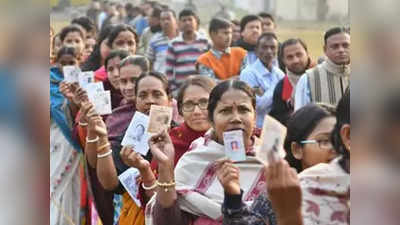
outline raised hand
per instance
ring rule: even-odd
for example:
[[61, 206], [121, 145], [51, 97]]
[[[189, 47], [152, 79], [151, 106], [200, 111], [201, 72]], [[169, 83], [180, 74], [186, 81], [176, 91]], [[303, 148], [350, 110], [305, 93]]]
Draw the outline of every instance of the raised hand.
[[267, 192], [273, 208], [278, 217], [278, 221], [285, 222], [281, 224], [301, 224], [301, 208], [302, 196], [299, 181], [296, 170], [290, 167], [286, 161], [282, 159], [278, 162], [265, 167], [265, 175], [267, 183]]
[[164, 130], [157, 134], [152, 136], [149, 141], [149, 146], [154, 158], [156, 159], [159, 164], [163, 164], [172, 165], [173, 167], [175, 156], [175, 152], [173, 144], [169, 135], [166, 128]]
[[72, 102], [73, 100], [74, 94], [71, 88], [71, 84], [68, 83], [64, 81], [62, 81], [59, 86], [59, 89], [60, 91], [63, 95], [65, 97], [70, 101]]
[[231, 160], [227, 159], [222, 159], [224, 160], [219, 160], [216, 162], [217, 176], [218, 179], [227, 194], [234, 195], [240, 194], [240, 190], [239, 173], [239, 169], [235, 166]]
[[143, 171], [150, 167], [150, 163], [145, 159], [138, 153], [134, 151], [132, 147], [124, 146], [126, 147], [123, 147], [120, 153], [121, 158], [124, 164], [125, 164], [128, 166], [137, 168], [139, 170]]

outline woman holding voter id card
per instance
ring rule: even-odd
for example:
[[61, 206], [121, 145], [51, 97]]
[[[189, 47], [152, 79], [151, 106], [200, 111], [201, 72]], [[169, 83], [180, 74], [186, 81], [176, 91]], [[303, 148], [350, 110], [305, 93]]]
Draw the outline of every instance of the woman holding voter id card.
[[239, 174], [234, 168], [226, 172], [225, 176], [219, 179], [225, 184], [231, 186], [231, 188], [224, 188], [226, 193], [223, 210], [224, 214], [224, 224], [235, 225], [256, 225], [269, 224], [266, 219], [273, 209], [276, 214], [276, 218], [277, 224], [282, 225], [335, 224], [341, 225], [350, 224], [350, 92], [348, 88], [338, 104], [336, 116], [337, 121], [330, 136], [333, 147], [338, 155], [335, 159], [328, 163], [321, 163], [303, 170], [298, 176], [295, 169], [290, 167], [288, 163], [283, 159], [265, 167], [265, 175], [267, 182], [268, 199], [264, 194], [259, 196], [249, 208], [243, 204], [242, 198], [246, 196], [236, 190], [242, 185], [238, 181]]
[[63, 46], [57, 53], [55, 67], [50, 68], [50, 114], [51, 118], [50, 133], [50, 224], [60, 224], [63, 219], [63, 217], [60, 211], [60, 207], [64, 210], [64, 214], [68, 216], [76, 225], [79, 222], [80, 204], [79, 186], [80, 188], [79, 169], [80, 158], [82, 150], [79, 144], [72, 135], [73, 118], [79, 108], [79, 100], [72, 95], [75, 90], [82, 94], [81, 90], [74, 83], [73, 85], [63, 82], [64, 76], [62, 67], [68, 65], [79, 65], [79, 56], [75, 48]]
[[[211, 92], [208, 104], [208, 119], [211, 124], [211, 128], [204, 136], [197, 139], [192, 143], [190, 150], [181, 157], [174, 170], [175, 151], [171, 139], [166, 131], [161, 132], [150, 139], [150, 147], [153, 157], [158, 163], [159, 176], [157, 181], [158, 191], [149, 202], [146, 207], [146, 224], [163, 225], [172, 224], [177, 225], [200, 224], [222, 224], [222, 218], [221, 207], [224, 200], [224, 189], [217, 179], [232, 161], [237, 161], [237, 170], [241, 172], [240, 184], [243, 191], [243, 200], [249, 204], [265, 189], [265, 179], [263, 175], [263, 165], [257, 162], [254, 157], [255, 147], [258, 143], [258, 139], [254, 136], [255, 118], [255, 96], [253, 90], [243, 81], [230, 80], [219, 83]], [[224, 141], [237, 141], [238, 150], [233, 153], [229, 151], [231, 144], [225, 145]]]
[[[100, 144], [96, 144], [96, 153], [97, 151], [96, 164], [97, 174], [101, 184], [106, 189], [118, 193], [123, 194], [123, 204], [119, 221], [119, 225], [132, 224], [139, 225], [144, 223], [144, 206], [148, 198], [154, 194], [154, 190], [147, 187], [152, 187], [155, 182], [155, 176], [150, 166], [150, 162], [152, 157], [150, 152], [142, 156], [138, 153], [132, 147], [128, 146], [123, 147], [121, 142], [124, 136], [123, 135], [111, 145], [108, 141]], [[136, 98], [136, 113], [140, 113], [146, 115], [150, 114], [150, 109], [152, 105], [162, 106], [166, 107], [171, 105], [171, 98], [168, 86], [168, 81], [164, 75], [157, 73], [145, 73], [135, 79], [134, 91]], [[134, 200], [120, 181], [118, 177], [132, 167], [138, 169], [141, 177], [137, 179], [138, 192]], [[101, 121], [94, 119], [97, 117], [91, 117], [95, 120], [91, 122], [98, 124], [93, 128], [93, 132], [99, 136], [99, 140], [107, 139], [107, 133], [105, 124]]]

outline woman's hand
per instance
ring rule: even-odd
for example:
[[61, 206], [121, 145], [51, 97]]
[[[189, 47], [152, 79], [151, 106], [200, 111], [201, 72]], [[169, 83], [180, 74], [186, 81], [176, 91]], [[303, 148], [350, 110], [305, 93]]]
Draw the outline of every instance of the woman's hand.
[[240, 187], [239, 176], [239, 169], [234, 165], [232, 161], [227, 159], [225, 159], [217, 161], [216, 167], [217, 171], [217, 176], [219, 181], [223, 187], [226, 193], [227, 193], [231, 195], [237, 195], [241, 193]]
[[267, 192], [273, 208], [278, 217], [279, 224], [296, 224], [294, 225], [302, 224], [301, 211], [302, 195], [299, 181], [296, 170], [290, 167], [286, 161], [282, 159], [279, 162], [271, 164], [265, 167], [265, 175], [267, 183]]
[[71, 88], [71, 84], [64, 81], [62, 81], [59, 86], [59, 89], [60, 91], [63, 95], [65, 97], [71, 102], [73, 101], [74, 94]]
[[128, 146], [124, 146], [126, 147], [123, 147], [120, 153], [121, 158], [124, 164], [125, 164], [130, 167], [134, 167], [141, 171], [143, 171], [149, 168], [150, 167], [150, 163], [139, 154], [140, 153], [135, 152], [133, 148]]
[[149, 141], [149, 146], [154, 158], [157, 160], [158, 164], [168, 165], [173, 167], [174, 165], [175, 156], [175, 152], [173, 144], [169, 135], [166, 128], [164, 130], [157, 134], [152, 136]]

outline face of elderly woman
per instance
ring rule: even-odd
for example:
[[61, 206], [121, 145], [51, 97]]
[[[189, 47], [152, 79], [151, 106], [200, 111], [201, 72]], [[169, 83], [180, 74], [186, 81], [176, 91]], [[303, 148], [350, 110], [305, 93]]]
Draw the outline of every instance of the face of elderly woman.
[[216, 135], [218, 142], [223, 143], [223, 133], [227, 131], [238, 130], [242, 130], [243, 132], [245, 145], [248, 146], [251, 144], [250, 138], [252, 134], [255, 124], [255, 110], [252, 104], [252, 99], [244, 91], [236, 89], [231, 88], [222, 95], [213, 113], [214, 120], [213, 125]]

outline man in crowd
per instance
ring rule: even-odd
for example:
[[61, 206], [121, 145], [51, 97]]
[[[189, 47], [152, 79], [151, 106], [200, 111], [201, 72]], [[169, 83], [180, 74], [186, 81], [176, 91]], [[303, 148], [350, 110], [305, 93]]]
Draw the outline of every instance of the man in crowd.
[[321, 102], [336, 105], [339, 100], [342, 96], [349, 85], [350, 67], [350, 34], [347, 29], [340, 27], [334, 27], [327, 31], [324, 36], [324, 51], [326, 59], [323, 63], [312, 69], [306, 71], [305, 75], [302, 75], [297, 85], [295, 95], [295, 110], [311, 102]]
[[186, 9], [180, 12], [179, 17], [179, 26], [181, 32], [179, 36], [171, 41], [169, 45], [167, 56], [167, 60], [166, 73], [168, 77], [171, 84], [171, 88], [174, 90], [177, 90], [182, 82], [189, 76], [197, 73], [196, 66], [196, 61], [199, 56], [210, 49], [211, 45], [208, 39], [202, 35], [197, 32], [198, 28], [198, 17], [192, 10]]
[[272, 101], [274, 90], [278, 82], [284, 77], [284, 73], [276, 66], [273, 63], [273, 61], [276, 57], [278, 49], [278, 41], [277, 36], [273, 33], [263, 33], [259, 38], [257, 42], [256, 47], [257, 60], [253, 64], [247, 65], [245, 69], [240, 73], [240, 79], [248, 84], [255, 90], [256, 94], [256, 126], [260, 129], [263, 125], [265, 115], [269, 113], [271, 109], [272, 105]]
[[161, 31], [160, 19], [161, 9], [160, 7], [154, 7], [152, 11], [152, 13], [148, 20], [149, 26], [150, 27], [145, 28], [142, 35], [141, 35], [139, 43], [139, 47], [137, 50], [137, 54], [144, 55], [147, 51], [150, 39], [157, 33]]
[[166, 62], [168, 46], [169, 41], [175, 38], [179, 34], [176, 18], [175, 12], [171, 9], [164, 9], [160, 15], [160, 23], [162, 31], [154, 35], [151, 39], [149, 43], [147, 51], [145, 55], [150, 61], [152, 65], [153, 70], [162, 73], [166, 73]]
[[203, 74], [208, 75], [215, 79], [224, 80], [229, 78], [233, 76], [238, 76], [241, 70], [244, 65], [244, 59], [246, 55], [246, 51], [239, 47], [230, 47], [231, 42], [232, 38], [232, 28], [231, 23], [227, 20], [219, 18], [215, 18], [211, 20], [209, 27], [209, 33], [212, 40], [213, 46], [209, 51], [203, 54], [198, 58], [197, 63], [199, 74]]
[[231, 45], [235, 44], [240, 38], [241, 37], [240, 32], [240, 21], [237, 20], [235, 19], [231, 21], [232, 25], [232, 40]]
[[294, 98], [295, 88], [300, 76], [304, 74], [306, 70], [311, 68], [317, 65], [312, 61], [307, 49], [307, 46], [303, 40], [298, 38], [291, 38], [282, 43], [278, 55], [279, 61], [283, 64], [283, 68], [286, 73], [285, 77], [278, 83], [275, 89], [273, 97], [273, 103], [270, 115], [279, 120], [282, 124], [286, 124], [287, 119], [289, 118], [294, 109]]
[[257, 41], [262, 32], [261, 28], [262, 24], [262, 21], [260, 17], [255, 15], [248, 15], [244, 17], [243, 17], [240, 23], [240, 27], [241, 37], [234, 45], [235, 46], [240, 47], [246, 50], [247, 51], [246, 62], [247, 64], [251, 64], [257, 60], [257, 57], [254, 51], [257, 43]]
[[262, 21], [262, 33], [270, 32], [275, 33], [276, 31], [276, 25], [274, 17], [270, 14], [265, 12], [262, 12], [258, 14]]

